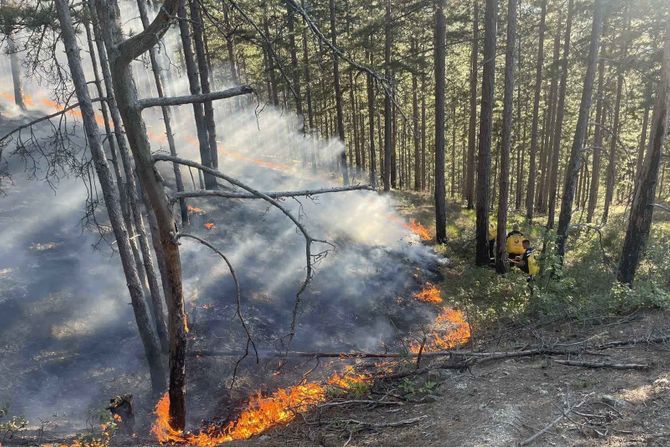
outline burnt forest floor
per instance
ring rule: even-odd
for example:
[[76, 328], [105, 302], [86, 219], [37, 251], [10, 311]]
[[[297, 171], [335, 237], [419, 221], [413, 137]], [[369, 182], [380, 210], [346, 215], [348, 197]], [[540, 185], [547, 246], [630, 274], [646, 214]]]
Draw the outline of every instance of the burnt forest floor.
[[[542, 354], [515, 358], [492, 358], [455, 370], [465, 360], [460, 357], [424, 359], [417, 373], [414, 358], [394, 364], [396, 378], [378, 380], [355, 395], [339, 397], [296, 418], [295, 422], [268, 432], [261, 437], [239, 444], [258, 446], [502, 446], [518, 445], [555, 446], [670, 446], [670, 345], [661, 341], [651, 342], [670, 334], [667, 290], [653, 284], [653, 269], [642, 270], [639, 288], [623, 293], [606, 281], [607, 263], [613, 263], [618, 241], [601, 228], [600, 238], [580, 233], [573, 247], [574, 256], [553, 286], [539, 277], [532, 293], [522, 275], [513, 272], [500, 279], [491, 270], [473, 268], [474, 216], [472, 212], [450, 204], [449, 243], [441, 249], [452, 262], [442, 268], [444, 306], [457, 306], [468, 313], [473, 333], [469, 348], [482, 352], [505, 352], [538, 349], [548, 351]], [[434, 213], [427, 196], [407, 194], [399, 196], [400, 211], [429, 227]], [[649, 257], [654, 257], [654, 243], [667, 243], [667, 221], [657, 222], [663, 234], [653, 234]], [[536, 239], [541, 237], [538, 225], [524, 229]], [[609, 231], [621, 235], [622, 216]]]

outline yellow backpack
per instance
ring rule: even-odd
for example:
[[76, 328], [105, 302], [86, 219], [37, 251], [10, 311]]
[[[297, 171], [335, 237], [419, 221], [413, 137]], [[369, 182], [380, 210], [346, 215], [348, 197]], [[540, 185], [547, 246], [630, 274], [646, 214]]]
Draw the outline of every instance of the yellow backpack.
[[527, 259], [528, 267], [528, 273], [530, 276], [534, 276], [540, 273], [540, 266], [537, 257], [536, 253], [534, 251], [529, 254]]

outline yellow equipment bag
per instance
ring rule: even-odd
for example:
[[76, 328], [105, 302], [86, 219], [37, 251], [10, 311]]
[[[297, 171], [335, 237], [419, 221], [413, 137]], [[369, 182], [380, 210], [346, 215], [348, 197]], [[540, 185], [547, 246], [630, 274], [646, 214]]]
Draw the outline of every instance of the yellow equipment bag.
[[515, 233], [517, 234], [512, 234], [507, 237], [506, 242], [506, 249], [509, 254], [514, 255], [523, 255], [525, 251], [523, 245], [524, 235], [519, 233]]
[[540, 266], [535, 252], [533, 252], [528, 255], [527, 261], [528, 265], [528, 273], [530, 276], [534, 276], [540, 273]]

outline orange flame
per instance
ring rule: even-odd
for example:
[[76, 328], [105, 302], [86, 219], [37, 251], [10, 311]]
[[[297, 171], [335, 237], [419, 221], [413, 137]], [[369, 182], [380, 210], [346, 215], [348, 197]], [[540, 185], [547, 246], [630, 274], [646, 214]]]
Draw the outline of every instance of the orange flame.
[[[197, 433], [186, 433], [172, 428], [169, 423], [169, 396], [166, 392], [157, 404], [155, 410], [157, 418], [152, 427], [152, 432], [161, 443], [171, 442], [178, 443], [183, 443], [195, 446], [207, 447], [235, 440], [248, 439], [276, 426], [288, 423], [301, 413], [316, 405], [325, 401], [327, 397], [327, 387], [317, 383], [306, 383], [278, 390], [265, 398], [259, 392], [250, 399], [246, 409], [241, 413], [237, 420], [231, 422], [223, 427], [212, 425], [206, 427]], [[355, 373], [351, 367], [342, 375], [335, 374], [329, 379], [328, 384], [347, 389], [356, 383], [360, 383], [369, 379], [367, 376]]]
[[187, 205], [187, 212], [191, 214], [202, 215], [207, 214], [205, 213], [207, 212], [202, 209], [191, 205]]
[[412, 218], [407, 226], [407, 228], [415, 234], [419, 236], [423, 240], [431, 240], [432, 236], [427, 228], [413, 219]]
[[[470, 326], [466, 320], [463, 312], [457, 309], [449, 308], [445, 308], [436, 318], [432, 326], [432, 330], [428, 335], [422, 351], [426, 352], [453, 349], [466, 343], [470, 340], [471, 334]], [[410, 344], [410, 351], [417, 354], [421, 348], [421, 343], [414, 342]]]
[[215, 228], [215, 224], [210, 222], [211, 223], [206, 223], [203, 225], [206, 230], [211, 230]]
[[421, 291], [417, 292], [414, 296], [414, 298], [420, 301], [437, 304], [442, 303], [443, 299], [442, 300], [440, 289], [435, 286], [432, 283], [428, 282]]

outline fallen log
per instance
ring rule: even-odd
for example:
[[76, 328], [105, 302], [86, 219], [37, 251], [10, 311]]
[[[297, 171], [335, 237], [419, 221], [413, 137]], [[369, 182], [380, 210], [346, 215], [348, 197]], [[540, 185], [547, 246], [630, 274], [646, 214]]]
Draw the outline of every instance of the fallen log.
[[569, 366], [576, 366], [596, 369], [597, 368], [607, 368], [623, 370], [631, 369], [640, 370], [645, 370], [649, 369], [653, 366], [649, 364], [623, 363], [596, 362], [569, 360], [554, 359], [552, 362]]

